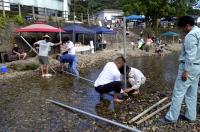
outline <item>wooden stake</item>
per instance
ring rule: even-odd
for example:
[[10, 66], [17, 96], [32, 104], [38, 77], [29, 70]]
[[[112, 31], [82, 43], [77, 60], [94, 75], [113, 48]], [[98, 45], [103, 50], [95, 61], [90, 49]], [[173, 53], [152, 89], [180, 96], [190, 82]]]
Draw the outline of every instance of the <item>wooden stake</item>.
[[164, 98], [150, 107], [138, 115], [131, 119], [128, 123], [131, 123], [135, 121], [148, 112], [163, 102], [169, 98], [167, 97]]
[[152, 117], [161, 111], [165, 109], [171, 105], [171, 102], [167, 104], [155, 111], [149, 115], [138, 121], [135, 123], [138, 125], [150, 118]]

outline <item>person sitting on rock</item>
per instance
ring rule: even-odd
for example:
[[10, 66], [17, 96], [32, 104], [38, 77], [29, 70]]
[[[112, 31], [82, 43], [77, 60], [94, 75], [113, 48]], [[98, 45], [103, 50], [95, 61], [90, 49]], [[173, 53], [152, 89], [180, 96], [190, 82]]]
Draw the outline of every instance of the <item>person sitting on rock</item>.
[[16, 54], [19, 60], [22, 59], [24, 60], [26, 58], [27, 54], [28, 53], [23, 52], [18, 46], [15, 42], [13, 45], [13, 47], [12, 52], [15, 56]]

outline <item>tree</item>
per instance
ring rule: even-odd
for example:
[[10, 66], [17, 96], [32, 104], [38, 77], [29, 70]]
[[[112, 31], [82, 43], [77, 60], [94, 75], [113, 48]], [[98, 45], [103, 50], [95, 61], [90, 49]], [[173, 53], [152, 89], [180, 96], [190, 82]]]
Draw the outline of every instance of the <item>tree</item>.
[[125, 17], [126, 16], [130, 15], [133, 11], [133, 9], [132, 5], [128, 4], [127, 4], [122, 7], [122, 8], [124, 12]]

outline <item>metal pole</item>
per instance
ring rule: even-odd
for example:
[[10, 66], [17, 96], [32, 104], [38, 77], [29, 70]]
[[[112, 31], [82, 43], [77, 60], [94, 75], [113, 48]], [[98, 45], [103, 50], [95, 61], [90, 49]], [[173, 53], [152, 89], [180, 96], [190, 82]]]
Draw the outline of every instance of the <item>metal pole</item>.
[[3, 13], [3, 17], [6, 17], [5, 10], [4, 0], [2, 0], [2, 5]]
[[90, 25], [90, 15], [88, 11], [88, 25]]
[[60, 39], [60, 43], [62, 40], [61, 28], [60, 29], [59, 35]]
[[45, 17], [46, 22], [48, 22], [47, 13], [47, 9], [46, 8], [44, 9]]
[[83, 23], [83, 13], [81, 13], [81, 20]]
[[[126, 17], [124, 17], [123, 20], [124, 24], [123, 22], [123, 35], [124, 39], [123, 37], [124, 45], [124, 57], [126, 60]], [[124, 80], [125, 88], [127, 88], [126, 75], [126, 63], [124, 66]]]
[[86, 112], [76, 108], [72, 107], [56, 101], [47, 99], [47, 101], [51, 102], [52, 103], [63, 107], [74, 111], [79, 113], [84, 114], [97, 119], [101, 120], [106, 122], [117, 126], [131, 131], [136, 132], [141, 132], [139, 129], [130, 127], [120, 123], [107, 119], [93, 114]]
[[19, 2], [18, 5], [19, 15], [21, 18], [21, 7]]
[[79, 76], [76, 75], [72, 73], [66, 71], [62, 71], [70, 75], [72, 75], [76, 77], [80, 78], [86, 81], [93, 83], [95, 83], [95, 82], [86, 78]]
[[73, 12], [74, 16], [74, 24], [75, 22], [75, 0], [74, 1], [74, 14]]
[[[20, 36], [25, 43], [38, 55], [37, 51], [24, 39], [24, 37], [20, 35]], [[57, 72], [50, 66], [52, 65], [49, 65], [50, 69], [55, 73]]]
[[35, 15], [35, 9], [33, 5], [32, 8], [33, 19], [36, 20]]

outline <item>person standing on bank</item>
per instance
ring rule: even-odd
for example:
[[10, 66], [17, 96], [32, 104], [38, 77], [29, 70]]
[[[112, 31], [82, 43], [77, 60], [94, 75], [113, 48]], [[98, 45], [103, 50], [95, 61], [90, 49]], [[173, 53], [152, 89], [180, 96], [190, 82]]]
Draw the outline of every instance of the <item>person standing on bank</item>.
[[[186, 34], [184, 42], [182, 48], [181, 54], [179, 58], [180, 63], [179, 65], [178, 74], [175, 83], [172, 98], [171, 105], [169, 109], [169, 110], [164, 118], [160, 119], [160, 123], [164, 125], [172, 123], [174, 123], [179, 119], [185, 120], [189, 122], [193, 122], [196, 120], [197, 110], [196, 112], [197, 100], [197, 94], [198, 84], [200, 72], [200, 29], [196, 26], [194, 24], [194, 20], [192, 17], [188, 16], [184, 16], [179, 19], [178, 23], [178, 27], [183, 30]], [[187, 108], [187, 109], [184, 115], [180, 113], [181, 105], [184, 97], [185, 97], [185, 101]]]
[[121, 77], [120, 79], [121, 75], [119, 69], [125, 66], [125, 61], [124, 57], [118, 57], [113, 61], [115, 62], [108, 62], [103, 69], [103, 70], [99, 75], [95, 82], [94, 86], [96, 91], [101, 94], [110, 93], [108, 92], [114, 91], [114, 101], [117, 102], [122, 102], [122, 100], [118, 98], [119, 93], [120, 94], [123, 84], [122, 86]]
[[48, 66], [49, 62], [48, 57], [48, 53], [51, 46], [54, 46], [62, 44], [62, 42], [56, 43], [55, 44], [51, 42], [50, 41], [50, 37], [49, 35], [45, 35], [44, 37], [43, 35], [43, 40], [38, 40], [40, 41], [35, 42], [33, 46], [35, 47], [35, 45], [39, 45], [39, 51], [38, 58], [41, 65], [42, 78], [43, 77], [48, 77], [52, 76], [52, 75], [48, 73]]

